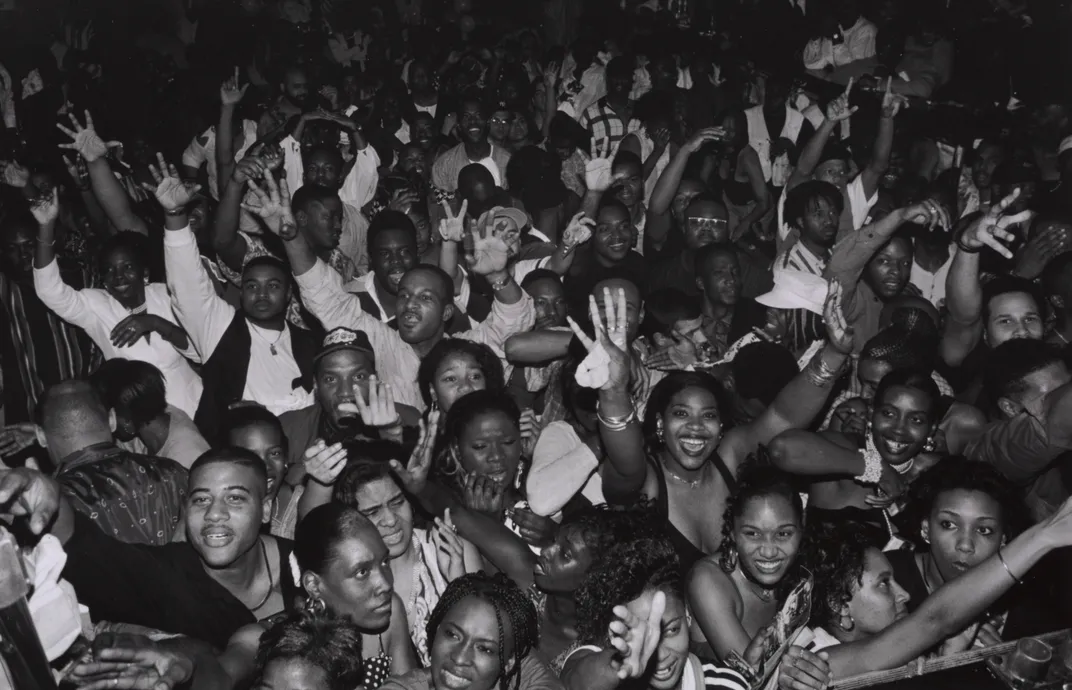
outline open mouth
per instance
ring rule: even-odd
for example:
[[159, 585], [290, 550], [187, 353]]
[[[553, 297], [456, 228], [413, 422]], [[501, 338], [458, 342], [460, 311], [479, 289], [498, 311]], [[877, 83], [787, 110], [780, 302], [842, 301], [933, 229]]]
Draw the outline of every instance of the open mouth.
[[705, 450], [709, 441], [708, 437], [692, 436], [684, 436], [679, 438], [679, 445], [688, 455], [699, 455]]
[[387, 280], [390, 285], [395, 288], [399, 285], [401, 280], [404, 275], [405, 271], [401, 270], [395, 270], [387, 273]]
[[449, 690], [461, 690], [469, 687], [470, 683], [469, 679], [454, 673], [443, 667], [440, 673], [440, 679]]
[[201, 534], [204, 544], [209, 547], [216, 548], [220, 548], [228, 545], [234, 540], [235, 536], [234, 531], [227, 528], [214, 527], [202, 529]]
[[776, 574], [783, 566], [785, 562], [785, 559], [777, 559], [775, 560], [758, 560], [754, 561], [754, 566], [758, 572], [769, 575]]
[[911, 443], [895, 441], [884, 437], [880, 439], [883, 447], [890, 455], [898, 456], [903, 454], [911, 447]]
[[674, 677], [678, 666], [678, 660], [675, 659], [668, 664], [658, 667], [652, 676], [652, 679], [658, 681], [668, 681]]
[[395, 530], [397, 531], [382, 536], [382, 539], [387, 546], [396, 546], [403, 542], [404, 534], [402, 530]]
[[404, 326], [408, 328], [415, 328], [420, 322], [420, 318], [417, 314], [410, 312], [403, 313], [398, 319], [399, 326]]

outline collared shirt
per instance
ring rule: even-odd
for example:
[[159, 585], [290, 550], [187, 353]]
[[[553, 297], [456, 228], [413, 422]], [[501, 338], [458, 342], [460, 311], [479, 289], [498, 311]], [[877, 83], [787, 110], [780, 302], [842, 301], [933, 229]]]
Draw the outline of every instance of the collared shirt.
[[[188, 336], [204, 361], [208, 361], [233, 319], [236, 309], [216, 294], [215, 288], [199, 257], [196, 241], [190, 227], [175, 231], [167, 231], [164, 238], [166, 271], [175, 313], [187, 331]], [[251, 341], [250, 357], [243, 399], [258, 402], [277, 415], [291, 409], [299, 409], [313, 402], [313, 394], [300, 387], [293, 388], [293, 381], [301, 379], [301, 373], [293, 354], [289, 324], [281, 331], [270, 331], [255, 326], [247, 320]]]
[[179, 521], [186, 496], [187, 470], [173, 460], [130, 453], [109, 442], [91, 445], [62, 459], [56, 478], [73, 507], [93, 520], [104, 533], [118, 540], [129, 543], [160, 545], [170, 543]]
[[[139, 339], [132, 345], [119, 348], [112, 343], [111, 332], [116, 325], [131, 315], [130, 311], [103, 289], [91, 289], [76, 290], [65, 283], [55, 260], [43, 268], [34, 270], [35, 289], [42, 302], [63, 319], [85, 330], [103, 354], [105, 359], [122, 358], [147, 362], [159, 369], [165, 378], [168, 403], [191, 415], [195, 414], [202, 391], [202, 382], [187, 360], [200, 361], [197, 351], [192, 345], [181, 351], [157, 333]], [[173, 314], [166, 284], [153, 283], [145, 286], [145, 313], [161, 318], [177, 326], [178, 320]]]
[[582, 112], [578, 119], [578, 123], [587, 129], [593, 142], [599, 142], [605, 139], [609, 139], [611, 147], [617, 146], [625, 136], [640, 129], [640, 121], [631, 116], [628, 122], [624, 121], [620, 115], [610, 107], [605, 96]]
[[[305, 305], [327, 331], [341, 326], [363, 331], [368, 335], [376, 355], [377, 369], [381, 378], [391, 384], [397, 401], [423, 410], [425, 406], [416, 379], [420, 358], [411, 344], [404, 342], [399, 333], [363, 311], [358, 297], [345, 291], [338, 276], [318, 259], [310, 270], [296, 277]], [[505, 359], [503, 344], [510, 335], [530, 329], [535, 321], [532, 298], [523, 293], [521, 301], [508, 305], [495, 299], [488, 319], [470, 331], [459, 333], [454, 336], [488, 345], [500, 358]]]

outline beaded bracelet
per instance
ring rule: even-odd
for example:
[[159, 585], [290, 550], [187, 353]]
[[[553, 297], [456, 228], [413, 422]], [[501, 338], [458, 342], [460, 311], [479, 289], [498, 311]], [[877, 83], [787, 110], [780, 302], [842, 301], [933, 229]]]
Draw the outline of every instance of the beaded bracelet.
[[882, 459], [878, 452], [868, 444], [869, 447], [859, 450], [865, 461], [865, 469], [864, 473], [854, 478], [857, 483], [868, 485], [878, 484], [882, 476]]

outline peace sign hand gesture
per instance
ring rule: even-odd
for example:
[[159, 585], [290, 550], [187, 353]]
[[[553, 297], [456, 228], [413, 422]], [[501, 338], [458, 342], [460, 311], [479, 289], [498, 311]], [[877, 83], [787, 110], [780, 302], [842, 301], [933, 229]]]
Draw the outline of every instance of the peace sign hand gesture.
[[857, 105], [850, 107], [850, 95], [854, 80], [851, 77], [845, 90], [842, 94], [828, 104], [826, 111], [826, 118], [832, 122], [839, 122], [849, 119], [858, 109]]
[[[658, 591], [650, 595], [650, 606], [646, 617], [639, 616], [623, 604], [613, 608], [615, 618], [608, 627], [610, 643], [617, 653], [614, 661], [619, 679], [624, 680], [643, 676], [662, 637], [662, 625], [661, 621], [666, 605], [665, 593]], [[643, 608], [644, 597], [642, 597], [639, 608]]]
[[1013, 215], [1005, 215], [1005, 211], [1013, 204], [1020, 194], [1020, 189], [1016, 188], [1011, 194], [989, 209], [985, 214], [974, 221], [959, 235], [958, 244], [967, 251], [976, 251], [987, 245], [1006, 259], [1012, 258], [1012, 252], [1002, 243], [1012, 241], [1015, 235], [1006, 228], [1029, 220], [1034, 214], [1029, 209]]
[[269, 171], [265, 171], [264, 180], [268, 191], [266, 192], [250, 179], [249, 185], [256, 198], [256, 203], [242, 202], [242, 208], [262, 219], [269, 230], [284, 240], [293, 240], [297, 235], [297, 228], [291, 208], [291, 201], [289, 189], [285, 178], [278, 183]]
[[575, 335], [586, 348], [589, 354], [578, 366], [576, 377], [578, 384], [585, 387], [606, 390], [621, 390], [627, 387], [630, 376], [630, 367], [627, 351], [627, 307], [624, 289], [618, 288], [617, 305], [613, 303], [610, 288], [604, 288], [603, 301], [608, 326], [604, 327], [594, 295], [589, 297], [590, 316], [595, 330], [595, 340], [588, 337], [571, 316], [566, 318]]
[[222, 105], [226, 107], [232, 107], [238, 104], [244, 96], [249, 85], [239, 86], [240, 82], [239, 69], [236, 65], [233, 77], [225, 81], [220, 88], [220, 97]]
[[162, 154], [157, 152], [157, 166], [149, 165], [149, 171], [157, 185], [142, 183], [142, 188], [153, 194], [167, 213], [179, 210], [188, 205], [195, 194], [201, 189], [200, 185], [192, 184], [182, 180], [175, 166], [166, 162]]
[[593, 143], [591, 151], [591, 158], [586, 162], [585, 171], [585, 183], [588, 190], [595, 192], [604, 192], [610, 187], [613, 181], [612, 172], [613, 157], [616, 152], [616, 148], [612, 148], [609, 139], [602, 139], [600, 147]]
[[454, 214], [448, 202], [444, 199], [441, 203], [445, 213], [445, 218], [441, 219], [439, 225], [439, 232], [444, 241], [453, 242], [459, 242], [463, 241], [465, 233], [464, 223], [468, 206], [468, 201], [464, 199], [457, 215]]
[[68, 114], [74, 130], [57, 123], [57, 128], [72, 138], [72, 143], [60, 144], [60, 148], [78, 151], [87, 163], [91, 163], [106, 155], [109, 149], [123, 146], [120, 141], [110, 141], [106, 142], [96, 133], [90, 112], [86, 110], [85, 115], [85, 126], [79, 123], [73, 113]]
[[397, 460], [393, 459], [389, 461], [389, 467], [402, 484], [403, 488], [410, 494], [416, 496], [423, 490], [432, 464], [433, 454], [437, 434], [440, 412], [434, 409], [429, 415], [426, 423], [423, 419], [420, 423], [420, 433], [417, 444], [411, 454], [405, 467]]

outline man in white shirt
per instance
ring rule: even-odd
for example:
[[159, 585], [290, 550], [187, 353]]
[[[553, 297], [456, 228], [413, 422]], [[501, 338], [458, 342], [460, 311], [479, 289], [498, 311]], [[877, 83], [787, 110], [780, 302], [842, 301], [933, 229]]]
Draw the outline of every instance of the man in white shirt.
[[[183, 152], [182, 163], [184, 176], [193, 179], [197, 177], [202, 166], [206, 167], [209, 191], [213, 198], [219, 200], [218, 183], [218, 173], [216, 157], [216, 127], [214, 126], [194, 138]], [[235, 161], [241, 160], [247, 151], [257, 141], [257, 124], [254, 120], [243, 119], [240, 126], [234, 126], [233, 142], [235, 153]]]
[[877, 27], [861, 15], [857, 0], [837, 0], [826, 20], [834, 31], [827, 31], [823, 37], [811, 40], [804, 49], [803, 56], [804, 68], [814, 71], [815, 76], [823, 78], [835, 69], [844, 67], [858, 61], [874, 57], [876, 53]]

